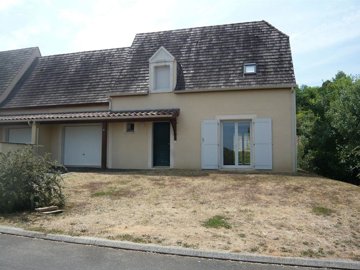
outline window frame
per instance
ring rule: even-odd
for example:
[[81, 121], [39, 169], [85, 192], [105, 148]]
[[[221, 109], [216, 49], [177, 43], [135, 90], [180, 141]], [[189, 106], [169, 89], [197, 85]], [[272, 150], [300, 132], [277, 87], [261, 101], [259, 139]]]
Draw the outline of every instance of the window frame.
[[[256, 63], [245, 63], [243, 69], [243, 71], [244, 75], [253, 74], [257, 74], [257, 67]], [[254, 67], [254, 71], [247, 72], [247, 67]]]
[[[26, 125], [21, 125], [17, 126], [9, 126], [4, 129], [4, 142], [14, 144], [32, 144], [32, 128]], [[30, 140], [29, 140], [26, 142], [10, 142], [10, 134], [11, 130], [15, 130], [15, 129], [19, 130], [20, 129], [25, 129], [30, 131]]]
[[[153, 66], [154, 72], [153, 70], [154, 82], [154, 87], [153, 91], [160, 92], [168, 92], [171, 88], [171, 65], [169, 64], [157, 64]], [[157, 73], [161, 67], [167, 67], [168, 69], [168, 76], [170, 76], [166, 79], [168, 79], [168, 87], [166, 88], [159, 88], [157, 78], [158, 78]]]
[[[135, 131], [135, 123], [133, 122], [126, 122], [125, 129], [126, 133], [134, 133]], [[129, 128], [130, 127], [132, 128]]]
[[[161, 46], [154, 54], [149, 60], [149, 89], [150, 93], [163, 93], [170, 92], [174, 91], [176, 86], [177, 68], [177, 63], [174, 57], [165, 48]], [[165, 89], [157, 89], [156, 82], [156, 68], [163, 66], [169, 66], [169, 88]]]
[[[253, 119], [249, 118], [251, 119], [226, 119], [220, 120], [220, 141], [219, 156], [220, 168], [237, 169], [247, 169], [254, 168], [254, 153], [253, 140], [254, 142], [253, 133]], [[234, 165], [224, 165], [223, 141], [223, 127], [224, 123], [230, 123], [234, 124], [234, 129], [235, 133], [234, 135], [238, 136], [238, 131], [237, 124], [240, 122], [247, 122], [249, 123], [250, 133], [250, 164], [246, 165], [239, 165], [237, 161], [238, 161], [238, 157], [235, 154], [235, 161]], [[234, 146], [235, 144], [237, 146], [238, 142], [234, 142]]]

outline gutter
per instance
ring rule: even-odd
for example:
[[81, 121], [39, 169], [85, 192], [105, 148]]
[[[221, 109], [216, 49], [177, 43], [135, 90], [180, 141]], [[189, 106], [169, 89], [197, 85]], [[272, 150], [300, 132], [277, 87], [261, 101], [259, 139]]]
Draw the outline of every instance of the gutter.
[[[175, 90], [167, 92], [158, 92], [161, 93], [168, 93], [181, 94], [209, 92], [219, 92], [228, 91], [249, 90], [255, 90], [276, 89], [291, 89], [295, 87], [297, 85], [293, 84], [270, 84], [268, 85], [263, 85], [245, 86], [229, 87], [207, 88], [188, 89], [180, 90]], [[145, 96], [150, 94], [150, 92], [148, 91], [145, 91], [141, 92], [116, 92], [108, 93], [107, 95], [108, 97], [135, 96]]]

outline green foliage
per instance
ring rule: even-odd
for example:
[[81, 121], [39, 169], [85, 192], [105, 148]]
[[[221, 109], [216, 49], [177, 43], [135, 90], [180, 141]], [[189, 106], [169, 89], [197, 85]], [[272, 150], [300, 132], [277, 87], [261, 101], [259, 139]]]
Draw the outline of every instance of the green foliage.
[[334, 214], [334, 210], [324, 207], [320, 206], [315, 206], [312, 208], [312, 212], [317, 215], [330, 216], [333, 212]]
[[218, 215], [214, 216], [215, 217], [210, 218], [203, 223], [203, 226], [209, 228], [219, 228], [224, 227], [222, 228], [230, 229], [231, 227], [232, 226], [228, 223], [226, 218], [222, 216]]
[[299, 163], [301, 168], [312, 171], [328, 177], [355, 183], [359, 183], [360, 177], [360, 78], [349, 76], [340, 71], [331, 81], [325, 81], [321, 87], [311, 87], [303, 86], [297, 90], [297, 130], [299, 137], [298, 145]]
[[57, 205], [61, 207], [64, 205], [64, 197], [62, 193], [62, 178], [58, 169], [59, 165], [51, 160], [48, 155], [40, 156], [34, 154], [31, 146], [20, 150], [13, 151], [6, 153], [0, 153], [0, 213], [8, 213], [23, 210], [32, 210], [36, 207], [52, 205]]

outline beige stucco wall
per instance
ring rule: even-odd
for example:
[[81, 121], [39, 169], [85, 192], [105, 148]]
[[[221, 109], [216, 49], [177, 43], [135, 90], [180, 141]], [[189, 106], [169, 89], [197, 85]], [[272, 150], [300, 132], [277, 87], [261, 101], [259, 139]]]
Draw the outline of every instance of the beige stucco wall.
[[[295, 154], [293, 117], [293, 92], [289, 89], [268, 89], [266, 90], [248, 90], [199, 93], [186, 93], [182, 94], [168, 93], [151, 94], [143, 96], [124, 96], [112, 98], [112, 110], [135, 110], [146, 109], [179, 108], [180, 114], [177, 120], [177, 142], [171, 137], [171, 165], [175, 168], [201, 169], [201, 124], [203, 120], [210, 120], [220, 116], [229, 115], [254, 115], [259, 118], [271, 118], [273, 134], [273, 170], [277, 172], [292, 172]], [[152, 160], [152, 122], [135, 122], [135, 133], [127, 133], [125, 129], [125, 122], [109, 122], [108, 127], [108, 139], [107, 164], [108, 168], [134, 169], [142, 169], [151, 168]], [[62, 162], [63, 124], [43, 124], [39, 123], [38, 144], [43, 146], [44, 151], [51, 153], [53, 159]], [[79, 111], [84, 110], [84, 107], [69, 107], [67, 108], [46, 109], [26, 112], [56, 112]], [[92, 106], [85, 110], [107, 110], [107, 106]], [[0, 126], [0, 141], [4, 141], [3, 135], [4, 126]]]
[[2, 153], [6, 153], [10, 151], [14, 151], [19, 150], [29, 145], [23, 144], [7, 143], [0, 143], [0, 152]]
[[[42, 146], [40, 151], [50, 153], [52, 158], [57, 161], [62, 162], [62, 140], [63, 124], [47, 124], [37, 123], [38, 133], [37, 144]], [[70, 106], [62, 107], [44, 108], [20, 109], [9, 109], [0, 111], [0, 115], [15, 114], [47, 113], [77, 112], [88, 111], [105, 111], [109, 109], [109, 105], [94, 105], [92, 106]], [[5, 141], [5, 128], [16, 125], [11, 123], [0, 126], [0, 142]]]
[[[259, 118], [271, 118], [273, 133], [273, 170], [279, 172], [289, 172], [293, 171], [294, 153], [295, 149], [292, 140], [292, 93], [290, 89], [280, 89], [268, 90], [249, 90], [218, 92], [178, 94], [170, 93], [160, 93], [144, 96], [112, 97], [112, 110], [127, 110], [173, 108], [180, 108], [180, 114], [178, 121], [178, 137], [176, 142], [172, 142], [172, 152], [174, 168], [194, 168], [199, 169], [201, 165], [201, 121], [213, 119], [221, 115], [255, 115]], [[136, 162], [136, 168], [149, 168], [149, 152], [151, 141], [143, 135], [151, 133], [151, 125], [147, 125], [148, 130], [141, 135], [135, 135], [132, 139], [131, 145], [124, 140], [123, 144], [119, 142], [121, 138], [126, 139], [122, 134], [122, 125], [113, 125], [109, 135], [109, 149], [111, 149], [111, 168], [122, 168], [122, 158], [128, 157], [126, 163]], [[136, 153], [136, 161], [129, 159]], [[135, 144], [137, 151], [132, 151]], [[134, 133], [143, 132], [139, 130]]]
[[[58, 125], [54, 124], [55, 125], [43, 124], [37, 124], [37, 137], [34, 143], [40, 147], [38, 149], [40, 153], [50, 153], [52, 158], [56, 160], [61, 161], [61, 151], [62, 143], [61, 139], [62, 129], [62, 125]], [[0, 142], [5, 142], [5, 132], [6, 128], [12, 127], [15, 125], [5, 125], [0, 127]], [[3, 149], [10, 149], [11, 144], [6, 144]], [[18, 149], [15, 143], [14, 149]]]
[[39, 124], [38, 127], [38, 144], [43, 146], [42, 147], [42, 151], [51, 154], [52, 159], [56, 160], [60, 162], [61, 162], [62, 158], [62, 125], [58, 125], [54, 124], [53, 125], [45, 124]]
[[122, 122], [116, 122], [112, 123], [109, 123], [108, 130], [108, 168], [133, 169], [141, 169], [148, 168], [149, 154], [150, 154], [149, 141], [151, 129], [151, 123], [141, 122], [135, 122], [135, 132], [126, 132], [126, 123]]

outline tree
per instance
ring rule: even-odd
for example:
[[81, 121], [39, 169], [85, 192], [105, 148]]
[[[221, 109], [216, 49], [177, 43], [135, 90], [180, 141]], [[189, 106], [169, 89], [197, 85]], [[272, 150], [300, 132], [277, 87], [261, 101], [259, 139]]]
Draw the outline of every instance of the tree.
[[299, 143], [299, 164], [302, 168], [313, 171], [322, 175], [333, 178], [356, 183], [360, 180], [360, 150], [359, 146], [360, 138], [360, 82], [359, 78], [349, 76], [342, 72], [338, 72], [334, 78], [323, 83], [322, 87], [311, 87], [303, 86], [297, 89], [297, 112]]
[[36, 155], [31, 147], [5, 153], [0, 153], [0, 213], [7, 213], [22, 210], [32, 210], [36, 207], [53, 205], [64, 206], [64, 197], [62, 191], [62, 178], [58, 169], [59, 165], [51, 160], [48, 155], [42, 156]]

